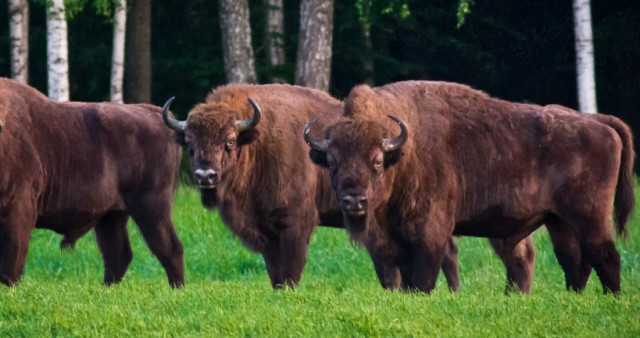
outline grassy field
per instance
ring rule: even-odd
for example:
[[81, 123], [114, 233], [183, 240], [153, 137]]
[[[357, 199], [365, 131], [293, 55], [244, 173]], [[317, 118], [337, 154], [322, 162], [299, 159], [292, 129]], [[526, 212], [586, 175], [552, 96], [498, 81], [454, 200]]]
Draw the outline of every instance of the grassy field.
[[547, 233], [543, 228], [535, 233], [534, 240], [538, 252], [532, 293], [527, 296], [520, 295], [504, 296], [504, 267], [483, 238], [459, 238], [461, 287], [460, 293], [449, 293], [442, 275], [435, 291], [430, 295], [384, 291], [379, 286], [372, 266], [364, 249], [351, 245], [344, 230], [319, 228], [312, 237], [307, 265], [299, 288], [295, 290], [272, 291], [261, 256], [245, 249], [220, 222], [217, 213], [205, 211], [200, 205], [197, 191], [182, 188], [178, 192], [173, 216], [179, 235], [185, 247], [186, 289], [170, 290], [162, 267], [149, 252], [134, 224], [129, 225], [134, 254], [134, 259], [123, 282], [113, 287], [102, 287], [102, 261], [92, 233], [79, 240], [74, 252], [61, 252], [59, 246], [60, 236], [48, 230], [36, 230], [33, 235], [22, 283], [14, 288], [0, 287], [0, 336], [348, 336], [549, 336], [640, 337], [640, 217], [633, 217], [627, 242], [618, 244], [622, 257], [622, 294], [618, 297], [604, 296], [598, 278], [593, 273], [585, 291], [580, 295], [565, 291], [563, 274], [554, 256]]

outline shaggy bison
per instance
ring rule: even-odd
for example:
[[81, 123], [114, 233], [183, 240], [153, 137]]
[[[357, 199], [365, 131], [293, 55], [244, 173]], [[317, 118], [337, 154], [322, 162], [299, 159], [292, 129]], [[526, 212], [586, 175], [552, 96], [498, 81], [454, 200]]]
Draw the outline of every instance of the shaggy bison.
[[105, 103], [53, 102], [31, 87], [6, 79], [0, 80], [0, 282], [9, 286], [18, 282], [22, 273], [31, 233], [34, 228], [48, 228], [64, 235], [63, 244], [70, 244], [94, 227], [105, 268], [104, 284], [118, 283], [123, 277], [132, 258], [126, 224], [130, 215], [135, 220], [149, 247], [163, 265], [171, 286], [178, 287], [184, 285], [183, 248], [176, 234], [170, 215], [181, 150], [173, 141], [171, 133], [162, 123], [160, 108], [148, 104], [128, 105]]
[[304, 135], [311, 148], [310, 156], [314, 162], [329, 169], [333, 190], [341, 203], [345, 224], [352, 238], [364, 245], [374, 260], [399, 268], [407, 287], [429, 292], [434, 286], [446, 243], [451, 234], [502, 238], [503, 249], [507, 251], [544, 223], [549, 231], [557, 258], [565, 273], [567, 289], [584, 289], [592, 267], [596, 270], [605, 291], [617, 293], [620, 289], [620, 257], [613, 242], [609, 221], [613, 211], [618, 234], [625, 234], [627, 221], [634, 205], [632, 185], [633, 149], [630, 129], [622, 122], [613, 116], [580, 114], [563, 107], [509, 103], [462, 85], [441, 82], [409, 81], [373, 88], [364, 85], [354, 88], [344, 102], [344, 118], [325, 129], [325, 139], [312, 138], [307, 125]]
[[202, 204], [208, 208], [217, 208], [224, 223], [248, 248], [262, 254], [273, 287], [294, 286], [299, 282], [306, 259], [308, 243], [315, 226], [321, 224], [337, 227], [342, 227], [340, 210], [332, 196], [328, 177], [306, 158], [305, 144], [299, 132], [306, 120], [319, 111], [324, 113], [327, 124], [341, 116], [341, 103], [323, 92], [297, 86], [283, 85], [239, 85], [233, 84], [217, 88], [208, 95], [205, 103], [198, 104], [190, 111], [185, 121], [179, 121], [168, 116], [168, 109], [173, 98], [166, 102], [163, 112], [166, 124], [175, 131], [176, 140], [190, 151], [195, 182], [200, 187]]

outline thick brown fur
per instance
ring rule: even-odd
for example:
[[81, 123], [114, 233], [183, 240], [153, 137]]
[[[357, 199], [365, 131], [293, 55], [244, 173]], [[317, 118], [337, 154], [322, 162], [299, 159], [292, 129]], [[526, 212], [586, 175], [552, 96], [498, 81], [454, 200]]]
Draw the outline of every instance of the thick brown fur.
[[[217, 176], [201, 188], [202, 201], [206, 208], [218, 207], [223, 223], [249, 248], [263, 255], [273, 287], [295, 286], [299, 282], [306, 259], [308, 242], [315, 226], [320, 224], [336, 227], [342, 227], [341, 215], [330, 189], [328, 175], [324, 174], [322, 168], [313, 165], [306, 156], [307, 150], [301, 132], [306, 121], [314, 115], [323, 114], [324, 125], [333, 122], [341, 115], [341, 102], [323, 92], [297, 86], [283, 85], [246, 85], [232, 84], [217, 88], [208, 95], [205, 103], [196, 105], [188, 114], [185, 132], [176, 132], [176, 139], [191, 151], [191, 162], [193, 170], [214, 170]], [[243, 132], [238, 131], [235, 121], [253, 118], [254, 111], [247, 98], [253, 99], [261, 108], [262, 118], [256, 127]]]
[[[316, 225], [343, 227], [341, 211], [333, 196], [326, 171], [313, 165], [306, 156], [307, 148], [300, 133], [306, 121], [315, 115], [322, 114], [319, 128], [336, 120], [342, 113], [341, 102], [320, 91], [291, 85], [226, 85], [218, 88], [208, 95], [206, 102], [195, 106], [188, 114], [186, 131], [175, 133], [178, 142], [190, 149], [193, 170], [213, 170], [217, 173], [215, 187], [209, 186], [201, 187], [202, 201], [207, 208], [218, 207], [224, 223], [251, 249], [263, 255], [273, 287], [294, 286], [299, 282], [305, 262], [309, 238]], [[450, 241], [446, 263], [442, 266], [451, 289], [458, 290], [459, 283], [455, 242]], [[256, 128], [240, 133], [235, 126], [236, 121], [250, 118], [254, 114], [247, 98], [252, 99], [260, 106], [263, 116]], [[374, 262], [382, 287], [397, 289], [401, 283], [399, 275]], [[227, 142], [234, 139], [233, 146]]]
[[[442, 82], [406, 81], [375, 88], [357, 86], [345, 100], [344, 119], [326, 129], [326, 137], [330, 142], [325, 161], [333, 163], [332, 184], [338, 198], [350, 194], [369, 199], [366, 219], [353, 219], [345, 224], [352, 237], [366, 246], [374, 260], [399, 266], [409, 287], [429, 292], [434, 286], [446, 243], [451, 234], [502, 238], [505, 248], [511, 248], [544, 223], [549, 230], [558, 259], [565, 272], [567, 288], [582, 290], [593, 266], [600, 278], [605, 292], [620, 290], [620, 257], [613, 242], [609, 222], [613, 209], [614, 193], [618, 232], [623, 233], [634, 203], [631, 181], [633, 158], [631, 134], [627, 126], [616, 118], [599, 115], [580, 114], [563, 107], [512, 103], [494, 98], [463, 85]], [[381, 137], [390, 138], [399, 134], [400, 129], [386, 114], [397, 116], [408, 123], [410, 138], [399, 150], [383, 153]], [[378, 171], [372, 163], [378, 156], [391, 157], [394, 163]]]
[[22, 274], [30, 236], [34, 228], [48, 228], [64, 235], [63, 244], [72, 245], [77, 238], [94, 228], [105, 266], [104, 284], [118, 283], [123, 277], [133, 256], [125, 224], [130, 216], [135, 220], [149, 247], [163, 265], [171, 286], [180, 288], [184, 283], [183, 260], [183, 247], [178, 239], [170, 217], [181, 150], [173, 141], [171, 132], [164, 126], [160, 108], [147, 104], [127, 105], [107, 103], [53, 102], [33, 88], [7, 79], [0, 79], [0, 188], [0, 282], [7, 285], [17, 284]]

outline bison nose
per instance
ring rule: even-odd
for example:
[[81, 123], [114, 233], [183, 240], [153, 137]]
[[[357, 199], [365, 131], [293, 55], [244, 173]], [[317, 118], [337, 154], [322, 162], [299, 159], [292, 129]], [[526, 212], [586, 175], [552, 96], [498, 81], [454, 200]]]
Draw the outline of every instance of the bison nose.
[[341, 205], [343, 210], [350, 213], [361, 213], [365, 211], [368, 205], [368, 200], [364, 196], [360, 195], [345, 195], [341, 201]]
[[219, 179], [219, 173], [211, 169], [197, 169], [194, 174], [198, 185], [203, 186], [213, 186], [217, 184]]

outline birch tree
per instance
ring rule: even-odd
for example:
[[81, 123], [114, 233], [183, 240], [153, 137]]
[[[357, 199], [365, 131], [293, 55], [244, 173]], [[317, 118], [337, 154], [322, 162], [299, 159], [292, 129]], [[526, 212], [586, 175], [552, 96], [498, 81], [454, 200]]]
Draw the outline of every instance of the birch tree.
[[302, 0], [300, 6], [300, 28], [297, 55], [295, 82], [298, 85], [319, 89], [327, 92], [329, 88], [331, 69], [332, 45], [333, 21], [333, 0]]
[[594, 58], [593, 39], [591, 20], [590, 0], [573, 0], [573, 10], [575, 37], [577, 80], [579, 111], [590, 113], [596, 113], [597, 109], [595, 83]]
[[227, 82], [234, 83], [257, 83], [257, 78], [254, 63], [254, 54], [251, 41], [251, 30], [249, 20], [249, 8], [247, 0], [219, 0], [219, 13], [222, 36], [223, 52], [226, 76]]
[[63, 0], [49, 0], [47, 8], [47, 53], [48, 85], [48, 97], [55, 101], [69, 101], [68, 47], [67, 42], [67, 24], [65, 14], [65, 6]]
[[9, 26], [11, 57], [11, 77], [19, 82], [28, 84], [28, 49], [29, 15], [29, 6], [27, 0], [8, 0], [9, 16]]
[[119, 0], [119, 4], [115, 7], [114, 18], [113, 41], [113, 47], [111, 73], [110, 97], [112, 102], [123, 103], [123, 92], [124, 70], [125, 46], [126, 20], [126, 0]]
[[[267, 0], [267, 33], [268, 55], [270, 64], [272, 68], [283, 64], [286, 62], [283, 37], [284, 37], [284, 25], [283, 4], [283, 0]], [[287, 82], [282, 77], [272, 76], [272, 82], [281, 83]]]

